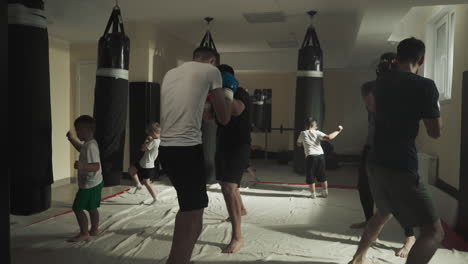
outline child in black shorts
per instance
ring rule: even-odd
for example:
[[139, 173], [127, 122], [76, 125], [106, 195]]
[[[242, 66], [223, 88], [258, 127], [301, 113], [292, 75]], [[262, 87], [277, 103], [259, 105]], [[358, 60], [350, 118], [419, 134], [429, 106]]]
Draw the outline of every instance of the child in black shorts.
[[325, 173], [325, 163], [324, 152], [321, 146], [321, 140], [332, 140], [343, 130], [343, 126], [339, 126], [339, 130], [328, 135], [318, 130], [318, 126], [317, 121], [312, 118], [308, 118], [305, 122], [305, 126], [306, 130], [301, 132], [300, 136], [298, 137], [297, 144], [300, 148], [303, 145], [306, 159], [306, 183], [309, 184], [309, 188], [311, 192], [311, 198], [316, 198], [315, 187], [315, 179], [322, 183], [322, 197], [328, 197], [328, 184]]
[[[145, 152], [144, 153], [140, 161], [136, 163], [130, 167], [128, 172], [136, 183], [136, 187], [135, 192], [142, 189], [142, 184], [140, 183], [138, 175], [143, 179], [143, 185], [146, 187], [153, 199], [150, 205], [154, 204], [157, 200], [156, 195], [151, 185], [151, 178], [154, 177], [156, 170], [155, 165], [155, 161], [158, 156], [159, 147], [160, 143], [160, 125], [157, 123], [152, 123], [147, 127], [146, 132], [148, 136], [140, 149]], [[144, 204], [144, 201], [140, 203]]]

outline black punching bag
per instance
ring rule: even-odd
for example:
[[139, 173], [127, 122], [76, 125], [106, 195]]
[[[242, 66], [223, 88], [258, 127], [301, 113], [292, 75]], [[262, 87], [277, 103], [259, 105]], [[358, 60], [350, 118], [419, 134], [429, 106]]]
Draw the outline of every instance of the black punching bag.
[[[323, 74], [323, 55], [317, 35], [314, 27], [311, 25], [308, 29], [301, 47], [298, 58], [298, 65], [295, 108], [295, 128], [294, 139], [296, 141], [301, 131], [305, 130], [305, 120], [311, 116], [318, 121], [318, 127], [323, 129], [325, 108], [324, 103]], [[305, 157], [303, 147], [297, 147], [295, 143], [294, 162], [294, 171], [302, 174], [305, 170]], [[308, 13], [312, 17], [316, 12], [312, 11]]]
[[44, 15], [44, 3], [40, 0], [10, 0], [8, 8], [8, 40], [9, 52], [8, 57], [9, 77], [8, 90], [9, 110], [10, 114], [7, 128], [9, 132], [8, 142], [10, 151], [8, 153], [11, 176], [10, 188], [11, 194], [11, 213], [17, 215], [29, 215], [46, 210], [50, 207], [51, 197], [51, 186], [53, 182], [52, 159], [52, 137], [49, 67], [49, 55], [47, 21]]
[[130, 43], [129, 39], [125, 34], [119, 7], [114, 7], [103, 36], [99, 39], [98, 50], [98, 66], [96, 76], [94, 111], [94, 116], [96, 120], [96, 132], [95, 136], [99, 146], [101, 158], [101, 164], [103, 176], [104, 186], [112, 186], [119, 185], [123, 170], [123, 160], [127, 112], [128, 92], [129, 47]]
[[[205, 169], [206, 179], [207, 183], [216, 183], [215, 168], [215, 161], [216, 143], [217, 125], [215, 120], [202, 120], [202, 143], [204, 155]], [[217, 50], [213, 39], [211, 34], [209, 30], [207, 30], [200, 44], [200, 47], [206, 47], [214, 50], [216, 54], [217, 61], [217, 65], [221, 64], [220, 63], [220, 56]], [[208, 17], [204, 19], [209, 24], [214, 18]]]
[[252, 106], [253, 104], [252, 118], [252, 122], [255, 130], [258, 131], [263, 131], [265, 127], [265, 116], [264, 111], [265, 97], [263, 91], [260, 89], [255, 89], [254, 92]]

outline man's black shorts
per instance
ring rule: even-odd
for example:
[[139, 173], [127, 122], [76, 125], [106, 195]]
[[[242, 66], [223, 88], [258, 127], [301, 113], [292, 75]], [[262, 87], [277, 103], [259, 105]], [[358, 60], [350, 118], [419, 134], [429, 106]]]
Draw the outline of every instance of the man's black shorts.
[[219, 181], [233, 183], [237, 184], [239, 186], [244, 172], [249, 165], [251, 146], [248, 144], [243, 144], [238, 146], [226, 148], [221, 147], [217, 148], [215, 159], [216, 173], [216, 179]]
[[160, 146], [159, 153], [162, 167], [166, 172], [176, 190], [180, 209], [182, 211], [191, 211], [206, 208], [208, 205], [208, 199], [206, 187], [206, 178], [204, 170], [204, 158], [202, 145], [196, 145], [194, 146]]

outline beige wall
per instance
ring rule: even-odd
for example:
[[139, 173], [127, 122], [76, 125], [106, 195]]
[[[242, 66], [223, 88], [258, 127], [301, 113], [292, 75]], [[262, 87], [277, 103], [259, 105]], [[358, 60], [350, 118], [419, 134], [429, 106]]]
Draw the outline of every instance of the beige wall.
[[[457, 5], [455, 11], [455, 26], [454, 49], [453, 74], [452, 87], [452, 99], [441, 103], [441, 114], [443, 122], [443, 129], [441, 138], [435, 140], [428, 137], [421, 122], [421, 128], [417, 142], [418, 151], [430, 154], [439, 158], [439, 163], [438, 174], [441, 179], [456, 188], [459, 188], [460, 158], [461, 117], [462, 76], [463, 71], [468, 70], [468, 52], [465, 47], [468, 47], [468, 34], [466, 30], [468, 27], [468, 5]], [[435, 7], [424, 16], [426, 23], [421, 23], [421, 19], [413, 19], [409, 17], [405, 18], [406, 28], [412, 28], [412, 31], [408, 30], [405, 37], [416, 36], [425, 39], [426, 34], [425, 27], [411, 26], [421, 24], [425, 25], [430, 19], [435, 12], [441, 8]]]
[[[97, 43], [86, 43], [70, 44], [70, 62], [69, 66], [70, 84], [71, 91], [70, 92], [70, 117], [69, 128], [73, 130], [73, 124], [74, 120], [78, 117], [76, 102], [77, 102], [77, 93], [78, 67], [79, 63], [86, 62], [95, 62], [97, 57]], [[71, 177], [76, 177], [76, 172], [73, 167], [73, 163], [78, 157], [78, 152], [74, 148], [70, 148], [69, 155], [70, 159], [70, 163], [69, 168]]]
[[167, 71], [177, 66], [179, 62], [184, 61], [188, 61], [192, 60], [192, 53], [195, 48], [195, 45], [190, 44], [175, 37], [169, 33], [163, 30], [156, 28], [156, 37], [155, 41], [151, 44], [152, 51], [153, 65], [153, 78], [155, 82], [161, 83], [164, 76]]
[[53, 167], [54, 181], [65, 179], [70, 177], [70, 156], [63, 154], [70, 153], [71, 149], [70, 145], [66, 139], [65, 135], [70, 127], [70, 90], [70, 46], [68, 42], [53, 38], [49, 38], [50, 89], [51, 97], [52, 132], [52, 149]]
[[[329, 69], [325, 71], [324, 82], [326, 112], [324, 132], [329, 133], [336, 129], [339, 124], [343, 125], [345, 128], [344, 132], [333, 142], [336, 152], [344, 154], [359, 154], [364, 143], [367, 133], [367, 116], [366, 111], [360, 97], [360, 86], [364, 82], [376, 77], [372, 71], [360, 71], [338, 70]], [[239, 72], [235, 74], [239, 80], [241, 86], [247, 88], [252, 93], [254, 89], [272, 89], [273, 94], [272, 99], [272, 127], [279, 127], [282, 123], [284, 127], [294, 127], [294, 121], [295, 94], [296, 84], [296, 74], [284, 72]], [[289, 132], [281, 134], [277, 131], [274, 131], [268, 135], [268, 150], [271, 151], [289, 150], [293, 149], [294, 143], [293, 133]], [[265, 137], [264, 133], [252, 133], [252, 145], [265, 146]]]
[[362, 70], [340, 70], [328, 69], [324, 73], [325, 105], [326, 109], [324, 133], [329, 133], [335, 131], [338, 125], [342, 125], [344, 128], [343, 132], [332, 142], [337, 153], [344, 154], [360, 154], [367, 136], [367, 112], [361, 98], [361, 94], [360, 89], [362, 84], [367, 81], [375, 79], [375, 72]]

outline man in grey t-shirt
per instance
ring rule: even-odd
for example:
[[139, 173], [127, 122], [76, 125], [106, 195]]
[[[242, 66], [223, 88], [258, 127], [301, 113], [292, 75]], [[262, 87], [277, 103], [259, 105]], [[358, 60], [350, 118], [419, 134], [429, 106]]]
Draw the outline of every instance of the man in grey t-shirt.
[[184, 63], [180, 66], [169, 71], [164, 77], [161, 88], [161, 142], [159, 152], [162, 167], [167, 173], [176, 191], [180, 209], [176, 217], [173, 242], [167, 264], [184, 264], [189, 263], [194, 246], [201, 232], [203, 213], [208, 204], [202, 144], [201, 122], [206, 99], [209, 93], [218, 121], [222, 124], [227, 124], [230, 120], [233, 97], [233, 91], [224, 89], [221, 74], [215, 66], [216, 62], [216, 55], [214, 51], [208, 48], [200, 47], [193, 52], [193, 61]]

